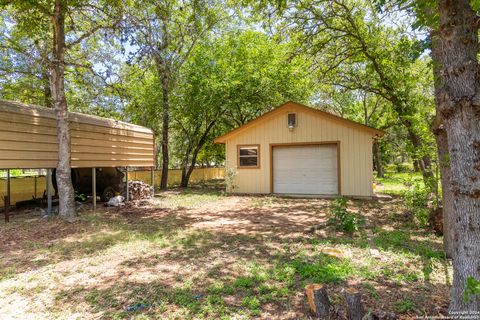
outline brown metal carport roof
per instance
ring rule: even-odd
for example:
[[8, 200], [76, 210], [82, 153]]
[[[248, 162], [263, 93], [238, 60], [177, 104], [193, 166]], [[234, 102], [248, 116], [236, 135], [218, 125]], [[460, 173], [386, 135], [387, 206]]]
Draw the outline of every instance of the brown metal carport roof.
[[[154, 136], [151, 130], [141, 126], [114, 120], [71, 112], [70, 116], [71, 148], [71, 164], [73, 168], [112, 167], [154, 167]], [[11, 169], [28, 168], [35, 169], [56, 168], [58, 153], [57, 133], [54, 110], [38, 106], [19, 103], [0, 99], [0, 169]]]

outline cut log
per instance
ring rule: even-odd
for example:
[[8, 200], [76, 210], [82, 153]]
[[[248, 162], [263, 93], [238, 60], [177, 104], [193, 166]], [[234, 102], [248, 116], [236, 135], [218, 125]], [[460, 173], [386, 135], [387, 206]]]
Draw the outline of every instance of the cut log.
[[345, 297], [347, 304], [347, 309], [348, 319], [351, 320], [362, 320], [365, 315], [365, 310], [361, 300], [361, 296], [359, 292], [354, 288], [350, 287], [345, 290]]
[[331, 305], [326, 288], [322, 285], [318, 284], [310, 284], [305, 287], [307, 298], [311, 312], [315, 315], [320, 319], [328, 319], [330, 314], [330, 309]]

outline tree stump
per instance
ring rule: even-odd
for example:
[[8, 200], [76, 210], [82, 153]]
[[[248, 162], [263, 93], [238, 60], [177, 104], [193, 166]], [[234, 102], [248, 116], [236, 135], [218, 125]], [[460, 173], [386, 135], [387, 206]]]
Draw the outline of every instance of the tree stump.
[[354, 288], [350, 287], [345, 290], [345, 296], [347, 304], [347, 308], [348, 318], [350, 320], [362, 320], [365, 315], [365, 310], [361, 300], [361, 296], [359, 292]]
[[330, 302], [326, 288], [322, 285], [318, 284], [310, 284], [305, 287], [307, 298], [311, 312], [316, 315], [320, 319], [328, 319], [330, 314], [330, 306], [331, 306]]

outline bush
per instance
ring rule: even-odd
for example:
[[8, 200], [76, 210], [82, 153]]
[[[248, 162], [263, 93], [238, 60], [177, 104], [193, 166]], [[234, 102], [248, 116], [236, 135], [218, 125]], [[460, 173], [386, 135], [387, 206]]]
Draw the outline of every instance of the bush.
[[410, 163], [398, 163], [396, 164], [395, 165], [395, 169], [397, 173], [413, 172], [413, 165]]
[[385, 172], [396, 173], [405, 173], [412, 172], [414, 171], [413, 164], [407, 162], [405, 163], [393, 163], [384, 165], [384, 170]]
[[329, 214], [329, 218], [327, 222], [329, 225], [333, 225], [339, 230], [350, 233], [357, 231], [361, 223], [361, 219], [355, 214], [348, 211], [346, 207], [347, 207], [347, 199], [343, 197], [339, 197], [333, 201]]
[[429, 191], [425, 187], [422, 182], [418, 181], [413, 181], [408, 189], [401, 194], [404, 201], [405, 206], [408, 211], [412, 212], [420, 227], [424, 228], [428, 226], [429, 214], [428, 204], [429, 198]]

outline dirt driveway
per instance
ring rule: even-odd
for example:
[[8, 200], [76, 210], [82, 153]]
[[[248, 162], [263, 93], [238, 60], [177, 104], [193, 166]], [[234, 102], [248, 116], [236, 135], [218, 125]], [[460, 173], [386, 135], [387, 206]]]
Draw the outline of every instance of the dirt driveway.
[[[367, 307], [395, 313], [397, 318], [418, 314], [441, 314], [445, 312], [450, 268], [441, 257], [441, 240], [424, 232], [407, 230], [401, 218], [400, 204], [359, 201], [349, 202], [349, 209], [369, 219], [373, 238], [362, 230], [353, 236], [340, 233], [331, 228], [323, 228], [315, 233], [305, 232], [313, 225], [325, 225], [330, 200], [313, 199], [284, 199], [272, 197], [248, 197], [226, 196], [215, 190], [182, 191], [163, 193], [147, 206], [83, 212], [78, 223], [70, 225], [56, 219], [47, 219], [25, 214], [16, 216], [11, 224], [0, 226], [0, 318], [27, 319], [112, 319], [158, 319], [247, 319], [252, 318], [275, 319], [307, 319], [309, 315], [302, 288], [309, 283], [323, 283], [328, 286], [338, 319], [345, 317], [342, 289], [350, 285], [359, 288]], [[336, 248], [342, 252], [342, 258], [334, 258], [321, 253], [326, 248]], [[372, 257], [369, 247], [373, 244], [381, 251], [381, 257]]]

